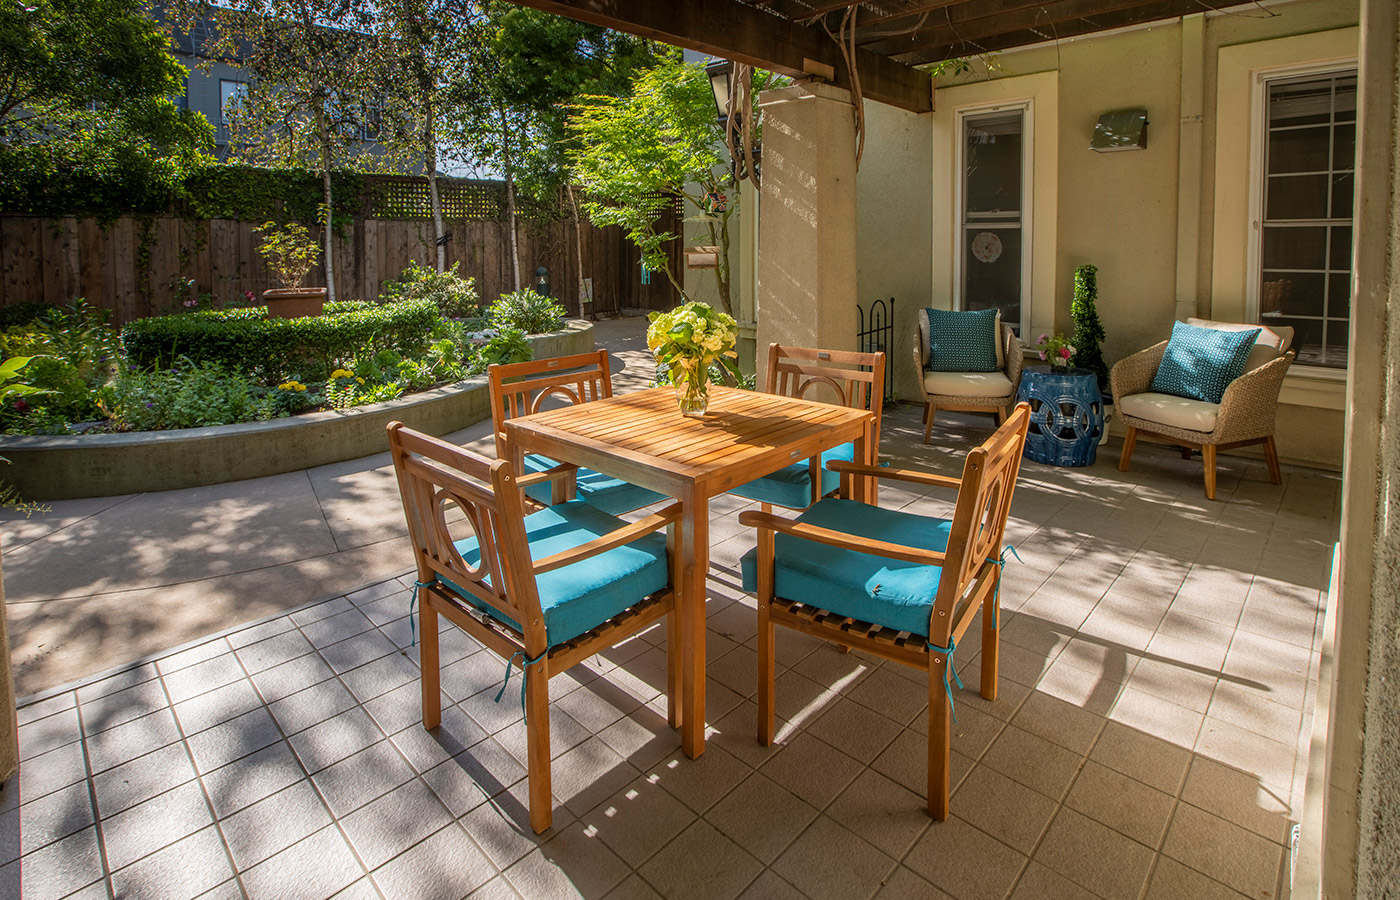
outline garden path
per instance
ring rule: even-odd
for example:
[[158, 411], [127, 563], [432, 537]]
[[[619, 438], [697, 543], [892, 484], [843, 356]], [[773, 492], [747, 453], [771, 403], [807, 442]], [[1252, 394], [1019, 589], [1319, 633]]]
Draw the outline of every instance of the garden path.
[[[274, 476], [173, 491], [53, 502], [48, 513], [27, 518], [11, 513], [0, 514], [5, 594], [17, 691], [21, 697], [76, 680], [321, 597], [336, 597], [400, 573], [410, 562], [405, 525], [388, 453]], [[595, 343], [611, 353], [615, 390], [622, 392], [647, 386], [654, 372], [645, 345], [645, 318], [635, 317], [596, 322]], [[488, 455], [494, 455], [489, 419], [450, 435], [449, 439]]]

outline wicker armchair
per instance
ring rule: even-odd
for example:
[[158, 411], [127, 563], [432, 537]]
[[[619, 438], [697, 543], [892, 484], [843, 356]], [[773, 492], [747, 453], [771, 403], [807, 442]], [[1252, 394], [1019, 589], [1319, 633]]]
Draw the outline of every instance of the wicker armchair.
[[[1276, 407], [1283, 379], [1295, 355], [1288, 348], [1294, 332], [1291, 328], [1264, 329], [1250, 357], [1245, 373], [1228, 386], [1219, 405], [1151, 392], [1151, 386], [1167, 346], [1167, 340], [1121, 360], [1111, 369], [1110, 382], [1118, 413], [1127, 430], [1119, 465], [1120, 471], [1128, 471], [1138, 434], [1203, 454], [1206, 497], [1213, 500], [1216, 492], [1216, 451], [1262, 443], [1272, 483], [1282, 483], [1274, 439]], [[1235, 330], [1244, 327], [1191, 319], [1191, 324]]]
[[924, 444], [928, 443], [937, 410], [988, 412], [994, 414], [999, 425], [1004, 422], [1015, 404], [1023, 366], [1022, 345], [1009, 324], [1000, 325], [999, 357], [1004, 357], [1000, 371], [967, 373], [934, 372], [927, 370], [930, 343], [926, 318], [921, 314], [913, 348], [913, 359], [925, 400], [924, 419]]

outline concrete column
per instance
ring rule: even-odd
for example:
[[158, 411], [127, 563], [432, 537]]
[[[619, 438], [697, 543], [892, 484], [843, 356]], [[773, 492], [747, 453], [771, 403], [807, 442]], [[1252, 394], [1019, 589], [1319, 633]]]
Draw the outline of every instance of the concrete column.
[[1180, 121], [1177, 211], [1176, 286], [1175, 318], [1181, 320], [1198, 315], [1199, 290], [1201, 210], [1205, 54], [1204, 29], [1204, 13], [1184, 16], [1181, 23]]
[[757, 329], [759, 385], [766, 379], [767, 348], [770, 342], [829, 349], [856, 349], [856, 180], [853, 108], [849, 92], [822, 84], [803, 84], [761, 94], [758, 105], [763, 112], [762, 215], [759, 223]]
[[1394, 897], [1400, 862], [1400, 644], [1395, 638], [1400, 632], [1400, 413], [1395, 386], [1400, 383], [1400, 181], [1395, 168], [1400, 155], [1400, 13], [1394, 0], [1361, 0], [1360, 95], [1354, 253], [1355, 279], [1352, 305], [1339, 586], [1336, 609], [1336, 656], [1327, 744], [1327, 782], [1324, 806], [1321, 896], [1332, 899]]

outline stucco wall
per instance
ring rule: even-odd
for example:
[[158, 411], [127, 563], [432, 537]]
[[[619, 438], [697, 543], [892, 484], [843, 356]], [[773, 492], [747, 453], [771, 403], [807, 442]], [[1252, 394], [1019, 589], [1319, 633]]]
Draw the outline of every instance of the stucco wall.
[[857, 178], [857, 268], [858, 304], [867, 311], [873, 301], [895, 299], [894, 346], [886, 348], [888, 365], [894, 367], [896, 391], [907, 398], [917, 392], [917, 375], [910, 361], [909, 341], [917, 326], [915, 316], [928, 305], [932, 290], [927, 248], [931, 242], [932, 136], [928, 118], [880, 103], [865, 102], [865, 145]]
[[[1358, 0], [1299, 0], [1267, 6], [1270, 15], [1208, 15], [1142, 28], [997, 54], [993, 72], [941, 78], [936, 98], [939, 117], [950, 106], [995, 93], [978, 85], [1048, 72], [1055, 75], [1054, 97], [1036, 96], [1035, 129], [1046, 127], [1042, 110], [1056, 103], [1057, 158], [1033, 167], [1033, 185], [1050, 176], [1055, 181], [1053, 313], [1047, 314], [1045, 297], [1030, 296], [1033, 329], [1052, 319], [1055, 327], [1069, 333], [1074, 267], [1087, 261], [1099, 267], [1099, 310], [1106, 332], [1105, 355], [1109, 363], [1167, 337], [1174, 318], [1192, 313], [1241, 321], [1244, 305], [1236, 290], [1229, 298], [1213, 298], [1217, 72], [1220, 47], [1345, 28], [1358, 22]], [[1290, 376], [1278, 415], [1278, 452], [1287, 460], [1340, 469], [1342, 460], [1343, 384], [1339, 376], [1331, 381]], [[1105, 111], [1132, 106], [1148, 108], [1148, 147], [1140, 152], [1096, 153], [1087, 149], [1096, 120]], [[934, 224], [934, 287], [952, 277], [938, 271], [939, 261], [949, 259], [955, 229]], [[953, 216], [952, 203], [934, 204], [934, 218]], [[934, 159], [934, 180], [956, 177], [939, 170], [948, 160]], [[1248, 155], [1248, 146], [1233, 145], [1226, 152]], [[1044, 239], [1045, 229], [1038, 221], [1033, 239]]]

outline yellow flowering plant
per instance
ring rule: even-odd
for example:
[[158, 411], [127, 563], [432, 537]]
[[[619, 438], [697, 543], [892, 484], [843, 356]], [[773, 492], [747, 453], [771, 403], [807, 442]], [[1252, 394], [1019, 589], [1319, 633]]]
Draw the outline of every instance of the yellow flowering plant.
[[692, 415], [703, 415], [708, 398], [709, 371], [712, 364], [718, 363], [738, 381], [743, 377], [736, 364], [737, 354], [734, 349], [738, 334], [737, 323], [730, 315], [716, 310], [704, 303], [689, 302], [668, 312], [651, 312], [647, 336], [647, 343], [659, 366], [665, 366], [676, 389], [682, 411]]

